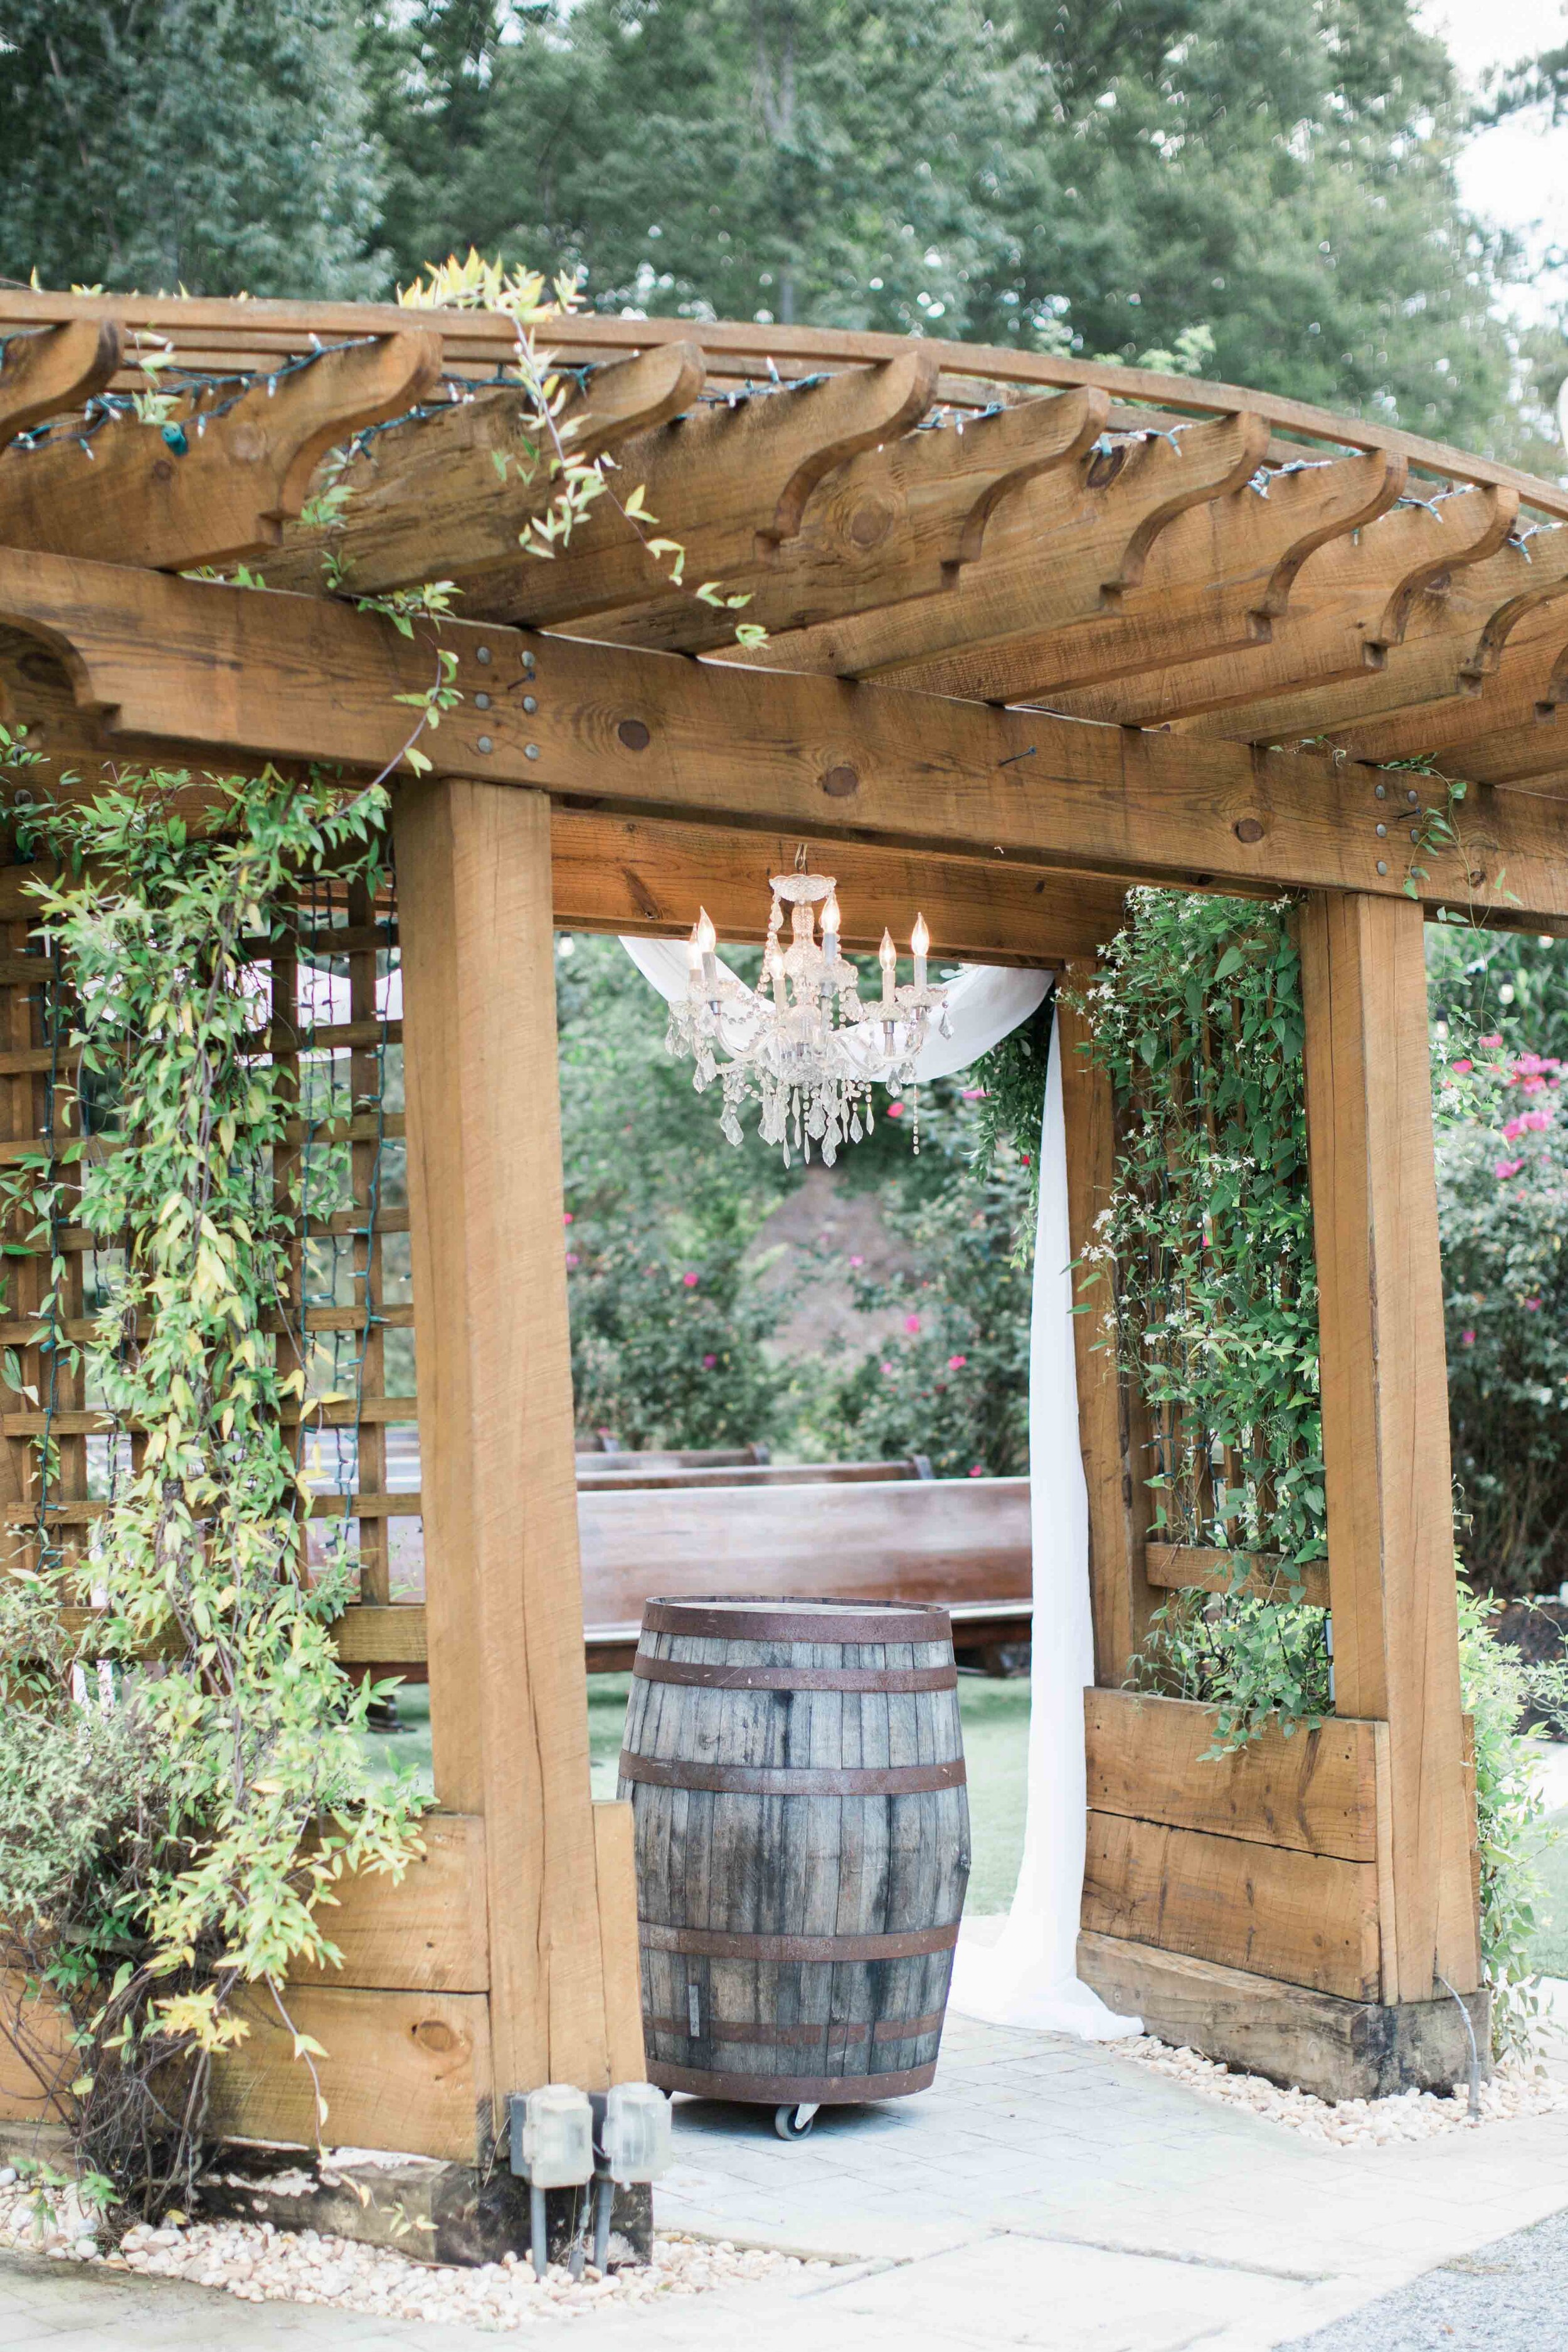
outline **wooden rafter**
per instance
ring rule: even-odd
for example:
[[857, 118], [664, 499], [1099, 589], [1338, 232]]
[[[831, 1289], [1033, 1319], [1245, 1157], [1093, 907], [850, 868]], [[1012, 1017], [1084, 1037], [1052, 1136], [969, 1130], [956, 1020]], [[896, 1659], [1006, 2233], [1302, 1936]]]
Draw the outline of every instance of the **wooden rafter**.
[[1139, 677], [1151, 669], [1268, 641], [1303, 567], [1319, 548], [1366, 527], [1395, 502], [1405, 482], [1404, 461], [1376, 453], [1331, 463], [1322, 469], [1256, 478], [1219, 497], [1187, 508], [1153, 539], [1136, 577], [1102, 584], [1096, 609], [1042, 626], [1033, 619], [1037, 600], [1017, 594], [1019, 630], [1001, 645], [967, 649], [889, 674], [925, 690], [1008, 702], [1045, 700], [1058, 691], [1103, 678]]
[[[489, 618], [540, 625], [574, 621], [652, 599], [669, 599], [686, 614], [694, 604], [708, 625], [719, 618], [690, 593], [706, 581], [743, 590], [745, 575], [772, 549], [797, 533], [807, 500], [824, 476], [880, 442], [896, 438], [925, 414], [934, 387], [935, 367], [917, 347], [894, 362], [702, 406], [619, 449], [616, 459], [620, 498], [640, 486], [651, 522], [646, 533], [630, 526], [611, 495], [599, 499], [549, 562], [515, 551], [510, 566], [486, 571], [468, 592], [466, 607]], [[672, 584], [670, 558], [649, 555], [645, 537], [675, 540], [685, 551], [685, 587]], [[719, 621], [720, 639], [733, 636], [733, 614]]]
[[[479, 391], [452, 411], [415, 418], [389, 428], [356, 450], [333, 479], [350, 495], [332, 523], [291, 524], [266, 572], [269, 584], [307, 593], [322, 592], [322, 560], [328, 553], [353, 593], [377, 593], [440, 577], [466, 580], [518, 559], [520, 535], [554, 494], [553, 468], [520, 388]], [[679, 342], [596, 370], [556, 420], [567, 448], [590, 458], [680, 414], [700, 394], [705, 378], [701, 353], [694, 344]]]
[[[1121, 402], [1183, 415], [1227, 415], [1248, 409], [1266, 418], [1272, 432], [1350, 450], [1384, 450], [1435, 478], [1507, 488], [1537, 511], [1568, 520], [1568, 488], [1372, 419], [1344, 417], [1308, 404], [1250, 388], [1000, 346], [968, 345], [922, 338], [921, 347], [936, 363], [936, 397], [982, 409], [1010, 391], [1099, 386]], [[278, 359], [310, 349], [311, 339], [395, 331], [409, 324], [407, 307], [254, 301], [131, 295], [86, 297], [0, 290], [0, 331], [79, 318], [109, 318], [176, 344], [187, 365], [267, 367]], [[753, 322], [702, 323], [669, 319], [626, 319], [584, 313], [552, 323], [541, 342], [570, 362], [613, 360], [673, 341], [700, 341], [711, 379], [766, 379], [771, 368], [786, 382], [807, 373], [883, 362], [909, 352], [907, 336]], [[515, 351], [515, 328], [504, 315], [452, 310], [416, 314], [442, 335], [447, 370], [487, 381], [509, 365]], [[1300, 452], [1282, 441], [1280, 462]]]
[[280, 380], [259, 381], [209, 415], [200, 394], [181, 399], [163, 429], [118, 415], [91, 436], [63, 433], [40, 448], [8, 450], [0, 460], [0, 541], [55, 553], [172, 570], [262, 555], [279, 541], [284, 519], [300, 513], [317, 460], [341, 437], [397, 414], [437, 387], [441, 364], [439, 340], [431, 334], [405, 331], [331, 351]]
[[1064, 626], [1107, 609], [1141, 581], [1159, 536], [1181, 516], [1239, 488], [1258, 469], [1268, 434], [1261, 418], [1247, 414], [1194, 426], [1178, 438], [1152, 436], [1123, 443], [1026, 485], [992, 520], [980, 559], [967, 566], [950, 597], [898, 605], [772, 641], [763, 656], [770, 667], [819, 670], [866, 678], [909, 678], [945, 654], [973, 656], [1025, 633]]
[[[723, 571], [723, 587], [749, 598], [744, 618], [774, 632], [791, 632], [835, 617], [932, 596], [954, 584], [962, 566], [981, 558], [992, 516], [1025, 484], [1058, 473], [1068, 480], [1104, 429], [1110, 404], [1100, 392], [1081, 392], [1026, 402], [965, 423], [948, 417], [880, 445], [828, 472], [808, 499], [794, 530], [781, 537], [759, 530], [750, 552], [739, 535]], [[734, 614], [665, 592], [658, 599], [595, 615], [595, 632], [601, 638], [662, 650], [693, 652], [718, 649], [733, 639]]]
[[0, 449], [49, 418], [81, 404], [108, 386], [121, 366], [122, 346], [119, 330], [113, 320], [73, 318], [54, 326], [13, 331], [0, 345]]
[[[1202, 730], [1278, 740], [1269, 707], [1277, 697], [1299, 696], [1384, 668], [1390, 646], [1424, 623], [1430, 604], [1444, 609], [1457, 574], [1498, 554], [1514, 527], [1517, 509], [1510, 492], [1481, 489], [1460, 493], [1436, 509], [1415, 504], [1395, 509], [1354, 535], [1332, 538], [1301, 567], [1288, 606], [1262, 642], [1122, 680], [1053, 693], [1050, 705], [1067, 714], [1110, 723], [1159, 726], [1246, 709], [1246, 720], [1222, 719]], [[1318, 730], [1300, 725], [1290, 731], [1305, 735]]]

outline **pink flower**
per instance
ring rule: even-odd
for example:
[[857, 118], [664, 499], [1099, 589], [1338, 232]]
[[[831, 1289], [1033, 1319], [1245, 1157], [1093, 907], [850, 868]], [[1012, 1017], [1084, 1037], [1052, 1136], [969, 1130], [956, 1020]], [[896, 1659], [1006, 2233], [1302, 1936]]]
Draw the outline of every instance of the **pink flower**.
[[1552, 1124], [1551, 1114], [1545, 1111], [1537, 1110], [1526, 1113], [1519, 1123], [1523, 1129], [1537, 1132], [1544, 1130]]
[[979, 1464], [973, 1465], [967, 1474], [971, 1477], [979, 1477], [984, 1475], [984, 1465]]
[[1027, 1152], [1024, 1152], [1020, 1154], [1021, 1164], [1027, 1167], [1031, 1162], [1031, 1155]]
[[1476, 1331], [1472, 1328], [1468, 1328], [1461, 1332], [1461, 1345], [1468, 1348], [1474, 1345], [1476, 1339]]
[[865, 1262], [864, 1256], [858, 1254], [850, 1255], [847, 1262], [850, 1267], [858, 1268], [863, 1265]]
[[697, 1272], [689, 1270], [682, 1276], [683, 1286], [690, 1289], [698, 1287], [700, 1277]]
[[568, 1269], [575, 1269], [580, 1265], [581, 1260], [578, 1253], [568, 1251], [565, 1256], [565, 1263]]
[[1507, 1180], [1517, 1174], [1524, 1165], [1523, 1160], [1500, 1160], [1494, 1165], [1494, 1176], [1500, 1181]]
[[1502, 1037], [1499, 1033], [1482, 1036], [1477, 1041], [1480, 1045], [1488, 1047], [1497, 1047], [1502, 1045]]
[[985, 1088], [967, 1088], [962, 1090], [962, 1100], [970, 1101], [985, 1098], [986, 1093]]
[[1454, 1073], [1462, 1075], [1470, 1073], [1474, 1066], [1472, 1059], [1468, 1058], [1462, 1058], [1455, 1061], [1451, 1066]]
[[901, 1118], [904, 1111], [904, 1106], [901, 1101], [893, 1101], [887, 1106], [886, 1114], [888, 1118], [895, 1119]]
[[1522, 1303], [1525, 1311], [1530, 1312], [1541, 1311], [1542, 1302], [1539, 1297], [1526, 1298]]
[[918, 1334], [921, 1328], [921, 1317], [912, 1313], [906, 1316], [903, 1321], [903, 1328], [906, 1333], [912, 1335]]
[[1524, 1129], [1525, 1122], [1522, 1118], [1515, 1118], [1505, 1124], [1502, 1130], [1505, 1139], [1510, 1141], [1516, 1140]]
[[894, 1376], [896, 1368], [892, 1362], [884, 1360], [880, 1366], [881, 1373], [885, 1376]]
[[947, 1369], [953, 1370], [965, 1368], [968, 1360], [966, 1356], [962, 1354], [953, 1354], [948, 1360]]
[[574, 1221], [574, 1213], [568, 1211], [563, 1213], [563, 1224], [570, 1225]]
[[718, 1360], [717, 1356], [711, 1352], [703, 1356], [701, 1361], [703, 1370], [710, 1370], [716, 1367]]

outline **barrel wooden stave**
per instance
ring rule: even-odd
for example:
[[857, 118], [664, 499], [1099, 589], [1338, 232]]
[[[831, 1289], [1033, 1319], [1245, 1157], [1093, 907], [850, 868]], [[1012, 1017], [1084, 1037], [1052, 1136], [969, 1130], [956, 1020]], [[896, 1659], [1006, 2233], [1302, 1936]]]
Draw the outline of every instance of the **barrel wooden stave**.
[[[650, 2074], [666, 2086], [760, 2100], [876, 2098], [925, 2086], [933, 2074], [969, 1860], [967, 1794], [958, 1776], [949, 1785], [893, 1794], [739, 1792], [623, 1779], [636, 1803], [645, 2009]], [[950, 1641], [805, 1642], [644, 1629], [625, 1743], [637, 1763], [711, 1771], [844, 1773], [962, 1768], [962, 1736]], [[744, 1674], [945, 1681], [944, 1689], [739, 1689], [655, 1679], [663, 1664]], [[880, 1938], [901, 1932], [920, 1948], [893, 1958], [766, 1958], [723, 1951], [726, 1937]], [[670, 1949], [697, 1930], [712, 1949]]]

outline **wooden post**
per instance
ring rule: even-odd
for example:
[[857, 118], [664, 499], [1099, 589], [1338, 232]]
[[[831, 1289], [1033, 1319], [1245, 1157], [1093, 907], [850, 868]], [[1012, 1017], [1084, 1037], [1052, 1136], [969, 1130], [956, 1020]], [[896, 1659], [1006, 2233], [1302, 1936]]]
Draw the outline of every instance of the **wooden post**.
[[597, 1830], [590, 1796], [558, 1103], [549, 803], [542, 793], [453, 779], [402, 785], [394, 812], [403, 964], [408, 1159], [436, 1792], [443, 1808], [484, 1815], [491, 2035], [497, 2126], [505, 2095], [554, 2079], [595, 2090], [610, 2081], [609, 2028], [636, 2000], [635, 1903], [620, 1882], [605, 1888], [605, 1917], [619, 1924], [601, 1943], [600, 1865], [629, 1870], [629, 1850]]
[[[1146, 1430], [1142, 1401], [1120, 1376], [1113, 1348], [1100, 1343], [1111, 1295], [1107, 1277], [1088, 1286], [1075, 1280], [1075, 1297], [1088, 1310], [1074, 1317], [1074, 1335], [1080, 1443], [1089, 1496], [1089, 1568], [1098, 1685], [1121, 1687], [1129, 1660], [1142, 1643], [1152, 1609], [1161, 1596], [1147, 1584], [1143, 1549], [1152, 1516]], [[1093, 1237], [1097, 1219], [1110, 1201], [1115, 1162], [1114, 1102], [1110, 1080], [1080, 1049], [1089, 1038], [1089, 1025], [1068, 1001], [1093, 982], [1095, 966], [1074, 962], [1065, 967], [1058, 1016], [1067, 1158], [1069, 1241], [1075, 1264]]]
[[1462, 1748], [1442, 1285], [1436, 1195], [1422, 910], [1414, 901], [1350, 894], [1310, 898], [1300, 918], [1310, 1175], [1318, 1265], [1329, 1562], [1338, 1713], [1386, 1722], [1384, 1893], [1380, 1903], [1384, 2001], [1443, 1999], [1439, 1975], [1462, 1994], [1480, 1980]]

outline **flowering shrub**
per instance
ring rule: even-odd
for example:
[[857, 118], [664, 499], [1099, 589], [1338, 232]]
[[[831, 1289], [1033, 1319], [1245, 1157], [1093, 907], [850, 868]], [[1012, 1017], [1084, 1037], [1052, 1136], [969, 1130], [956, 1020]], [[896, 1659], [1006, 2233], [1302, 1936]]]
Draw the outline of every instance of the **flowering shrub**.
[[758, 1291], [752, 1246], [767, 1213], [794, 1181], [771, 1153], [734, 1150], [721, 1136], [710, 1108], [693, 1097], [689, 1070], [668, 1057], [659, 1001], [616, 941], [584, 937], [562, 943], [557, 963], [563, 1159], [568, 1210], [563, 1243], [568, 1276], [576, 1417], [580, 1433], [606, 1430], [626, 1445], [707, 1446], [777, 1437], [789, 1380], [765, 1346], [782, 1302]]
[[922, 1164], [935, 1152], [944, 1162], [941, 1183], [910, 1216], [908, 1232], [918, 1275], [879, 1284], [850, 1269], [856, 1303], [868, 1309], [905, 1305], [900, 1332], [850, 1367], [834, 1386], [833, 1412], [840, 1432], [833, 1452], [888, 1457], [924, 1453], [939, 1477], [1018, 1475], [1026, 1472], [1030, 1276], [1015, 1253], [1015, 1234], [1028, 1194], [1028, 1173], [1013, 1152], [1005, 1152], [988, 1177], [968, 1164], [974, 1115], [962, 1102], [922, 1106]]
[[1563, 1443], [1568, 1381], [1568, 1099], [1558, 1057], [1505, 1047], [1500, 1032], [1489, 1032], [1439, 1071], [1436, 1096], [1437, 1181], [1444, 1260], [1451, 1425], [1456, 1475], [1468, 1527], [1465, 1549], [1479, 1580], [1498, 1591], [1515, 1596], [1557, 1587], [1568, 1575], [1568, 1449]]

